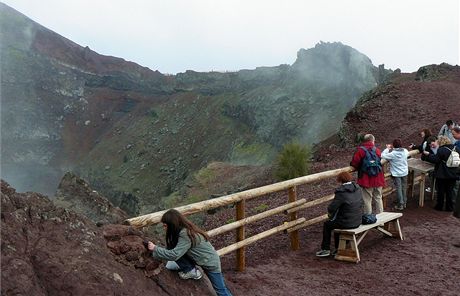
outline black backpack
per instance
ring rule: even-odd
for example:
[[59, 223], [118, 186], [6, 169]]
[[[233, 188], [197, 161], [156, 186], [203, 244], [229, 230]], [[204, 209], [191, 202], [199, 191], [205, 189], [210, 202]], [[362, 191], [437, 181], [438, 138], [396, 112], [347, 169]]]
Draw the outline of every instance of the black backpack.
[[360, 170], [365, 173], [369, 176], [374, 177], [372, 176], [377, 176], [382, 170], [382, 166], [380, 157], [376, 155], [376, 148], [374, 147], [373, 146], [371, 150], [366, 149], [363, 145], [359, 147], [364, 150], [366, 154], [365, 153], [365, 157], [362, 160]]

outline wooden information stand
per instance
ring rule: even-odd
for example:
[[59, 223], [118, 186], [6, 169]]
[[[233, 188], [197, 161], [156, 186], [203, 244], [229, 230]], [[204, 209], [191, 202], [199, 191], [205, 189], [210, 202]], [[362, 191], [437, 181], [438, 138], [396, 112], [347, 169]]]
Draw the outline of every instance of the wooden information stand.
[[[414, 177], [415, 173], [420, 173], [420, 177], [419, 202], [419, 206], [422, 207], [424, 206], [425, 181], [426, 177], [429, 172], [434, 170], [434, 165], [430, 163], [417, 158], [409, 158], [408, 161], [409, 172], [408, 181], [408, 185], [407, 196], [413, 197]], [[432, 193], [434, 197], [434, 185], [433, 183]]]

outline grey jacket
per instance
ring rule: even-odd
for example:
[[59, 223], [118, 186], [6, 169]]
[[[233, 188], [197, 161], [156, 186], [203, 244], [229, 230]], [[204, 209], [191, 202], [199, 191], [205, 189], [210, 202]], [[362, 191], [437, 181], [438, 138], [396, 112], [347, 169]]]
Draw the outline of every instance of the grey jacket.
[[196, 240], [196, 245], [192, 247], [190, 239], [185, 228], [180, 231], [177, 245], [171, 250], [157, 246], [152, 253], [152, 257], [162, 260], [175, 261], [182, 257], [185, 254], [192, 258], [197, 264], [207, 271], [214, 272], [221, 272], [221, 264], [219, 256], [210, 242], [205, 240], [202, 235], [197, 235]]
[[408, 175], [408, 164], [407, 159], [409, 155], [408, 151], [404, 148], [396, 148], [390, 151], [387, 147], [381, 154], [382, 158], [388, 160], [390, 164], [390, 171], [392, 176], [395, 177], [403, 177]]

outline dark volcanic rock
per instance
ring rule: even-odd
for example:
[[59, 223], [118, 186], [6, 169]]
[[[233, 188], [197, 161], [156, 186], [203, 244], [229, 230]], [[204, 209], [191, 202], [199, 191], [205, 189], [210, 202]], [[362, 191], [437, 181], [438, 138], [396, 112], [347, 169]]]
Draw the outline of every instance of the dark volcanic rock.
[[1, 185], [1, 228], [2, 232], [1, 251], [2, 268], [1, 273], [1, 295], [102, 295], [213, 295], [207, 281], [182, 281], [175, 273], [164, 270], [164, 265], [149, 257], [142, 244], [143, 238], [142, 233], [121, 225], [107, 225], [102, 229], [97, 227], [87, 219], [71, 211], [54, 206], [46, 196], [32, 192], [18, 193], [2, 180]]
[[69, 171], [63, 177], [59, 185], [54, 202], [57, 205], [74, 211], [85, 216], [97, 224], [107, 224], [120, 223], [126, 219], [128, 215], [118, 207], [114, 207], [108, 200], [90, 187], [87, 182]]

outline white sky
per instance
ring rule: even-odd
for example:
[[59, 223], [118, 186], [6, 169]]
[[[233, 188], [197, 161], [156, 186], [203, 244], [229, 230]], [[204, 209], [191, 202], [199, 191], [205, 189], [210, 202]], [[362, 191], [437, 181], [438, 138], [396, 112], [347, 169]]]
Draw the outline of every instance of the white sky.
[[273, 66], [293, 63], [300, 48], [310, 48], [320, 41], [330, 42], [339, 41], [356, 49], [368, 56], [375, 65], [384, 63], [386, 68], [399, 68], [404, 72], [412, 72], [424, 65], [445, 62], [459, 65], [459, 0], [254, 0], [48, 0], [0, 0], [44, 26], [83, 46], [87, 46], [101, 54], [120, 57], [164, 73], [183, 72], [188, 69], [199, 71], [252, 69], [258, 66]]

